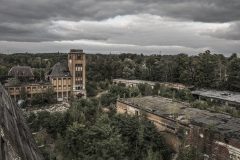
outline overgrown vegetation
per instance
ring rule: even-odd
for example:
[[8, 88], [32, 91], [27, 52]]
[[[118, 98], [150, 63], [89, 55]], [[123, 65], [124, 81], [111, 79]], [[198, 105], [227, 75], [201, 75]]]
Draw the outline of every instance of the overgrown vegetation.
[[101, 160], [143, 160], [151, 158], [151, 160], [166, 160], [171, 158], [171, 152], [165, 144], [163, 139], [153, 124], [142, 117], [132, 117], [125, 115], [118, 115], [113, 112], [108, 113], [102, 112], [102, 109], [97, 100], [92, 100], [88, 99], [73, 102], [70, 109], [65, 113], [55, 113], [41, 112], [37, 114], [32, 113], [28, 116], [27, 121], [33, 132], [37, 132], [35, 136], [38, 143], [44, 153], [46, 159], [58, 159], [71, 160], [75, 159], [94, 160], [98, 159]]

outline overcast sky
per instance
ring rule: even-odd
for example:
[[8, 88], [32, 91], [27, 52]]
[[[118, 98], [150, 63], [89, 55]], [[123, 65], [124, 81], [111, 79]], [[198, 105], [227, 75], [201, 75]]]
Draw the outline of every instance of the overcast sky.
[[215, 53], [223, 53], [227, 55], [240, 52], [240, 0], [0, 0], [0, 52], [8, 53], [17, 52], [66, 52], [71, 48], [80, 48], [89, 53], [118, 53], [122, 52], [143, 53], [149, 54], [153, 53], [164, 54], [175, 54], [180, 53], [197, 54], [208, 49]]

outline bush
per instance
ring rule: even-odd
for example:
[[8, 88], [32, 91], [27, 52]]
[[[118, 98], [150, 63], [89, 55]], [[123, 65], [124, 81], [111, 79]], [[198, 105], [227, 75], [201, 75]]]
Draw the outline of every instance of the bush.
[[53, 90], [54, 89], [47, 89], [46, 91], [42, 93], [36, 94], [32, 97], [31, 104], [34, 105], [44, 105], [53, 104], [57, 102], [56, 96]]
[[210, 107], [206, 101], [197, 100], [192, 103], [192, 107], [197, 108], [203, 110], [205, 110]]

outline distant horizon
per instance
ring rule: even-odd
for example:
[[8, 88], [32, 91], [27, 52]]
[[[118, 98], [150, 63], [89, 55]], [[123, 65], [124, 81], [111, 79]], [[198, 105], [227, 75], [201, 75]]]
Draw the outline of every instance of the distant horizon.
[[[192, 54], [181, 52], [172, 54], [156, 53], [142, 53], [138, 52], [140, 53], [128, 52], [121, 52], [115, 51], [115, 52], [113, 51], [108, 53], [106, 52], [88, 52], [84, 50], [83, 51], [84, 53], [89, 54], [97, 54], [108, 55], [113, 54], [111, 55], [128, 54], [134, 54], [139, 55], [143, 54], [144, 56], [159, 55], [163, 56], [164, 55], [174, 55], [185, 54], [189, 56], [196, 56], [200, 54], [200, 53], [204, 53], [206, 50], [201, 52]], [[6, 53], [0, 52], [0, 54], [10, 55], [15, 54], [55, 54], [59, 53], [62, 54], [67, 54], [70, 52], [68, 51], [49, 51], [43, 52], [39, 51], [41, 52], [20, 52]], [[228, 53], [230, 54], [216, 53], [211, 51], [210, 50], [211, 54], [222, 55], [226, 57], [230, 57], [231, 55], [236, 54], [238, 56], [240, 56], [240, 53]], [[78, 48], [73, 48], [76, 49], [80, 49]]]

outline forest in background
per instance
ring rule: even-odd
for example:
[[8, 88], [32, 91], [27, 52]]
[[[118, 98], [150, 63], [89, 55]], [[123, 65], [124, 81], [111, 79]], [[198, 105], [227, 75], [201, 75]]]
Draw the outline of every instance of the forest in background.
[[[102, 54], [87, 54], [87, 79], [89, 87], [94, 87], [95, 82], [110, 80], [115, 78], [136, 79], [165, 82], [176, 82], [188, 85], [193, 85], [200, 88], [208, 88], [224, 90], [240, 91], [240, 58], [237, 57], [237, 54], [233, 54], [229, 57], [226, 57], [220, 54], [212, 54], [209, 50], [194, 56], [190, 56], [186, 54], [170, 55], [154, 55], [132, 54], [110, 54], [106, 55]], [[2, 80], [5, 74], [6, 75], [11, 67], [15, 65], [26, 65], [32, 67], [37, 80], [44, 80], [44, 73], [52, 67], [56, 63], [59, 61], [67, 61], [67, 53], [49, 53], [39, 54], [19, 53], [10, 55], [0, 54], [0, 76]]]

